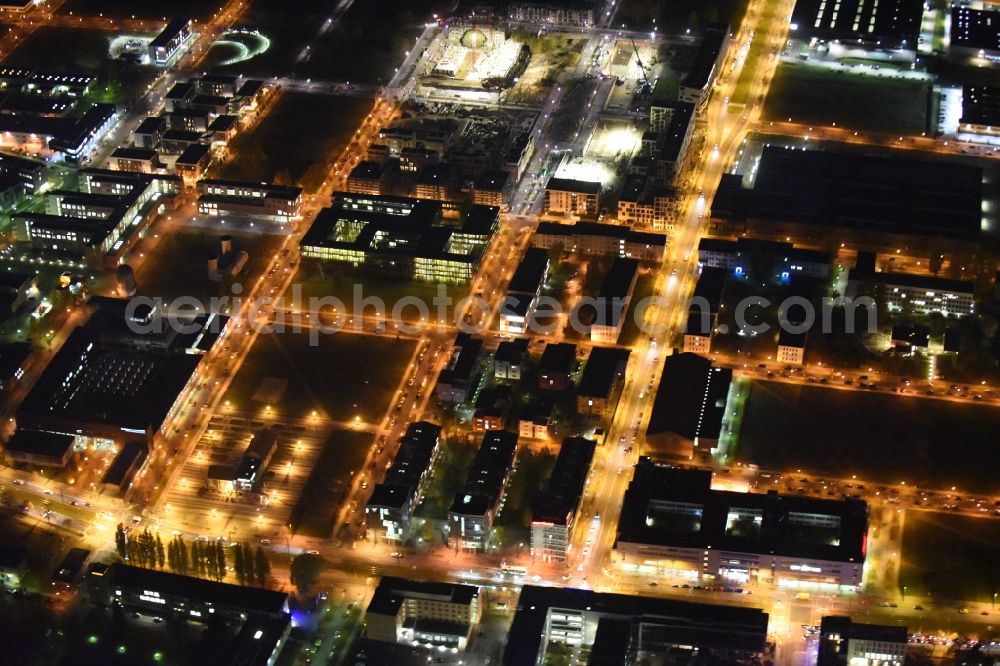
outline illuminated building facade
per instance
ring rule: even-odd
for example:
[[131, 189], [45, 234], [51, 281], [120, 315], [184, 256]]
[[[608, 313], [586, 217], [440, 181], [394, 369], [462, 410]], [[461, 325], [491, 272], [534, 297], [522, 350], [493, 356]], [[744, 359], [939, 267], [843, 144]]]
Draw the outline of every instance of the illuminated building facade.
[[464, 486], [456, 495], [448, 513], [449, 537], [457, 549], [478, 551], [486, 549], [494, 519], [502, 509], [505, 487], [514, 468], [518, 437], [516, 433], [503, 430], [491, 430], [485, 434]]
[[499, 224], [499, 208], [474, 206], [458, 221], [442, 218], [442, 204], [435, 201], [398, 197], [339, 193], [334, 196], [334, 205], [321, 211], [300, 244], [303, 257], [334, 263], [346, 263], [357, 267], [421, 281], [452, 283], [463, 283], [471, 279], [478, 268], [486, 248]]
[[773, 491], [765, 494], [711, 490], [712, 470], [676, 467], [641, 457], [624, 498], [614, 553], [616, 565], [625, 571], [642, 575], [663, 575], [694, 580], [713, 580], [736, 585], [764, 582], [783, 587], [816, 589], [834, 592], [854, 589], [861, 583], [867, 548], [868, 508], [863, 500], [836, 500], [780, 495]]
[[597, 443], [581, 437], [572, 437], [563, 441], [552, 472], [543, 492], [533, 507], [532, 515], [530, 548], [532, 557], [548, 562], [564, 562], [568, 553], [569, 541]]

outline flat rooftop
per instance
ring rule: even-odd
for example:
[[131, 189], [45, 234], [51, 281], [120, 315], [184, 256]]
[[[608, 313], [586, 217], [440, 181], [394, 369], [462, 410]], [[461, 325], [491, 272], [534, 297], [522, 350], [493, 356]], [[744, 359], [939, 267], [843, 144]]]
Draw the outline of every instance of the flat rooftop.
[[700, 549], [714, 549], [737, 553], [752, 553], [861, 564], [866, 556], [868, 517], [867, 503], [860, 500], [820, 499], [795, 495], [780, 495], [776, 492], [762, 493], [745, 493], [711, 489], [711, 470], [681, 468], [642, 457], [636, 466], [633, 477], [625, 494], [618, 531], [618, 541]]
[[[763, 151], [753, 189], [740, 188], [736, 194], [734, 216], [762, 220], [818, 226], [827, 229], [844, 229], [973, 240], [980, 236], [983, 196], [983, 168], [958, 163], [899, 155], [884, 155], [792, 149], [768, 145]], [[734, 181], [725, 181], [731, 187]]]
[[813, 38], [828, 41], [861, 41], [890, 48], [905, 47], [916, 50], [923, 8], [923, 0], [879, 0], [873, 3], [862, 0], [840, 0], [836, 2], [825, 2], [821, 0], [797, 0], [791, 22], [795, 28], [790, 32], [789, 37], [804, 39]]
[[969, 124], [1000, 128], [1000, 86], [973, 85], [971, 86], [964, 86], [962, 100], [962, 115], [960, 119], [960, 124]]
[[508, 293], [519, 294], [535, 294], [539, 289], [548, 269], [548, 254], [545, 250], [538, 248], [529, 248], [526, 252], [524, 257], [516, 269], [508, 285]]
[[463, 488], [455, 496], [450, 512], [459, 515], [481, 516], [495, 507], [499, 501], [508, 475], [513, 464], [517, 447], [518, 434], [502, 430], [491, 430], [485, 434]]
[[269, 615], [281, 615], [287, 611], [287, 594], [271, 590], [211, 581], [203, 579], [115, 563], [110, 567], [107, 576], [112, 586], [157, 591], [163, 598], [177, 597], [226, 607], [242, 609], [248, 613], [261, 613]]
[[728, 35], [729, 30], [727, 26], [720, 24], [711, 24], [706, 28], [691, 67], [681, 85], [688, 88], [703, 89], [707, 85]]
[[17, 421], [26, 426], [61, 423], [75, 431], [83, 424], [106, 426], [144, 434], [150, 429], [155, 431], [162, 426], [171, 407], [194, 373], [201, 356], [179, 353], [157, 352], [105, 346], [98, 341], [96, 332], [85, 328], [77, 328], [72, 332], [17, 411]]
[[382, 576], [365, 612], [396, 617], [401, 605], [409, 598], [426, 599], [465, 605], [469, 605], [479, 596], [479, 587], [469, 585], [418, 581], [389, 576]]
[[608, 396], [615, 384], [624, 374], [630, 354], [628, 349], [595, 346], [592, 349], [581, 377], [577, 392], [579, 396], [604, 398]]
[[571, 521], [571, 514], [575, 513], [582, 495], [585, 482], [596, 447], [595, 441], [581, 437], [572, 437], [564, 440], [560, 448], [553, 470], [540, 495], [534, 504], [532, 512], [532, 523], [552, 523], [558, 525], [568, 525]]
[[661, 598], [598, 592], [578, 589], [527, 585], [522, 587], [502, 658], [504, 666], [521, 666], [537, 662], [550, 611], [560, 609], [587, 612], [593, 616], [625, 618], [656, 630], [658, 640], [706, 649], [713, 648], [758, 652], [764, 649], [767, 636], [768, 614], [757, 608], [700, 603]]
[[1000, 50], [1000, 12], [988, 9], [979, 10], [968, 7], [952, 5], [951, 15], [950, 40], [953, 46], [990, 51]]
[[667, 356], [647, 426], [647, 436], [664, 433], [674, 433], [692, 441], [697, 438], [718, 439], [732, 376], [732, 369], [715, 367], [709, 359], [692, 353], [684, 352]]

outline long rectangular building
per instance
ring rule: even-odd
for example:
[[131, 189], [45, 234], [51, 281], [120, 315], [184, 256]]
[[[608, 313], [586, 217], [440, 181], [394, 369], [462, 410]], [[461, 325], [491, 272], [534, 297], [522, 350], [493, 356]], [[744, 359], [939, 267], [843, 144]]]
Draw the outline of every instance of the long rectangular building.
[[642, 456], [639, 461], [623, 501], [614, 554], [618, 568], [644, 576], [661, 575], [735, 585], [763, 582], [782, 587], [815, 589], [831, 592], [854, 589], [861, 583], [868, 542], [868, 507], [862, 500], [838, 500], [780, 495], [773, 491], [766, 493], [743, 493], [711, 489], [712, 470], [674, 467]]
[[567, 556], [570, 539], [596, 446], [595, 441], [581, 437], [571, 437], [563, 441], [555, 465], [542, 493], [533, 506], [531, 528], [531, 555], [545, 561], [564, 562]]
[[299, 216], [302, 202], [302, 188], [289, 186], [215, 179], [203, 179], [197, 182], [198, 198], [198, 213], [219, 217], [227, 215], [244, 216], [282, 223], [288, 222]]
[[529, 248], [513, 274], [508, 286], [507, 294], [500, 311], [500, 330], [508, 333], [521, 334], [527, 331], [549, 270], [549, 261], [547, 251], [539, 248]]
[[639, 264], [637, 260], [617, 258], [613, 262], [597, 297], [597, 316], [590, 329], [590, 340], [595, 343], [616, 344], [626, 321], [626, 316], [639, 274]]
[[706, 455], [718, 443], [732, 376], [732, 369], [715, 367], [709, 359], [692, 353], [680, 352], [667, 357], [656, 393], [646, 431], [646, 443], [663, 454], [689, 459], [697, 455]]
[[574, 224], [563, 224], [548, 222], [540, 222], [532, 241], [533, 246], [548, 249], [560, 246], [566, 251], [588, 255], [611, 256], [634, 259], [645, 262], [662, 262], [665, 257], [668, 239], [666, 235], [656, 233], [633, 231], [625, 226], [586, 222], [578, 222]]
[[884, 299], [889, 312], [913, 312], [922, 314], [939, 313], [947, 317], [964, 317], [975, 313], [975, 285], [973, 281], [949, 279], [923, 275], [875, 271], [873, 261], [867, 263], [859, 262], [848, 274], [848, 296], [857, 296], [860, 292], [874, 288], [872, 295], [876, 300]]
[[463, 489], [457, 493], [448, 514], [450, 538], [460, 550], [483, 550], [487, 547], [493, 522], [502, 507], [505, 488], [514, 467], [518, 437], [516, 433], [503, 430], [490, 430], [485, 434]]
[[712, 216], [727, 220], [736, 227], [734, 231], [769, 237], [794, 236], [804, 242], [822, 242], [832, 231], [847, 246], [863, 249], [891, 249], [935, 239], [972, 245], [980, 238], [983, 221], [984, 173], [981, 167], [954, 162], [910, 157], [794, 149], [771, 145], [763, 149], [756, 176], [748, 187], [739, 177], [724, 178], [713, 206]]
[[729, 26], [720, 24], [712, 24], [706, 27], [691, 67], [686, 76], [681, 82], [679, 93], [679, 100], [683, 102], [694, 104], [697, 110], [704, 106], [710, 95], [713, 84], [722, 67], [727, 52], [729, 40]]
[[789, 36], [793, 38], [831, 42], [863, 43], [873, 48], [916, 50], [924, 3], [920, 0], [878, 0], [874, 1], [858, 0], [797, 0], [793, 12]]
[[704, 603], [567, 588], [526, 585], [522, 588], [502, 659], [503, 666], [542, 666], [549, 648], [586, 648], [590, 657], [587, 663], [604, 665], [682, 663], [736, 664], [755, 663], [764, 658], [767, 644], [768, 614], [757, 608]]
[[394, 459], [382, 483], [376, 484], [366, 506], [365, 512], [369, 532], [376, 539], [380, 538], [393, 542], [400, 542], [405, 539], [413, 509], [419, 504], [421, 484], [436, 454], [441, 436], [441, 427], [426, 421], [411, 423], [401, 440]]

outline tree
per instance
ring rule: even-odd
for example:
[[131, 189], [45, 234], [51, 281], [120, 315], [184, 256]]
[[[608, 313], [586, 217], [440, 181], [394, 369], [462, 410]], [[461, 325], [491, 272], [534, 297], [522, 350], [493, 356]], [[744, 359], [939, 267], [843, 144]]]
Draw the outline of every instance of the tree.
[[234, 566], [237, 582], [241, 585], [246, 584], [247, 580], [243, 550], [243, 545], [238, 543], [234, 549]]
[[255, 572], [252, 553], [250, 546], [246, 543], [241, 544], [244, 567], [244, 575], [249, 586], [254, 586], [258, 583]]
[[258, 585], [262, 586], [266, 585], [271, 569], [271, 565], [267, 554], [262, 547], [258, 546], [255, 551], [253, 568]]
[[295, 557], [292, 561], [290, 570], [291, 576], [291, 581], [298, 589], [300, 594], [304, 595], [308, 595], [312, 587], [325, 566], [325, 560], [318, 555], [306, 553]]
[[177, 547], [177, 554], [180, 567], [180, 572], [184, 574], [188, 573], [190, 566], [190, 554], [186, 543], [179, 535], [175, 540]]
[[226, 556], [224, 548], [221, 541], [217, 541], [215, 546], [216, 554], [217, 576], [217, 580], [221, 581], [225, 578], [226, 572]]
[[157, 561], [157, 568], [161, 570], [164, 568], [166, 558], [165, 557], [165, 552], [164, 547], [158, 532], [155, 536], [155, 549]]
[[119, 523], [116, 528], [115, 536], [116, 550], [121, 559], [127, 559], [127, 537], [123, 524]]

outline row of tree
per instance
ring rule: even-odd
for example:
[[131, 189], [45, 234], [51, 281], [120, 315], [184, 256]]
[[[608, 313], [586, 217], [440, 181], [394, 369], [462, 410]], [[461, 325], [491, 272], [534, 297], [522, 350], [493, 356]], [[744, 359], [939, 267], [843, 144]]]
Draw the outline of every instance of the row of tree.
[[259, 546], [254, 550], [246, 543], [237, 543], [228, 549], [231, 555], [227, 556], [227, 550], [220, 541], [211, 542], [195, 541], [188, 542], [176, 535], [165, 547], [158, 533], [153, 533], [147, 528], [142, 531], [128, 532], [120, 522], [116, 530], [115, 540], [118, 556], [136, 566], [163, 570], [165, 566], [175, 573], [183, 575], [191, 575], [220, 581], [224, 579], [230, 565], [239, 585], [259, 586], [267, 585], [271, 570], [271, 565], [266, 552]]

